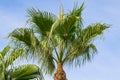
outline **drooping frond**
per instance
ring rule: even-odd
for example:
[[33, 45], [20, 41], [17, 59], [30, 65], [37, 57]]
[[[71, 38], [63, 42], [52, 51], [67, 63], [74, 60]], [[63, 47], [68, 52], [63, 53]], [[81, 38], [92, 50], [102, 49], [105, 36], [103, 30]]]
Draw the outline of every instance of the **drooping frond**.
[[109, 27], [109, 25], [97, 23], [96, 24], [89, 26], [84, 29], [83, 28], [81, 32], [79, 32], [80, 35], [75, 38], [72, 43], [70, 47], [67, 51], [66, 56], [63, 61], [63, 62], [67, 62], [71, 64], [73, 63], [78, 64], [85, 63], [86, 61], [90, 61], [94, 55], [95, 52], [96, 54], [97, 50], [94, 44], [92, 43], [94, 42], [90, 42], [93, 40], [98, 36], [102, 34], [105, 29]]
[[29, 8], [28, 13], [29, 15], [31, 20], [29, 21], [34, 23], [33, 24], [37, 25], [35, 26], [34, 27], [36, 32], [40, 34], [42, 36], [48, 36], [50, 32], [50, 30], [53, 24], [57, 19], [57, 18], [53, 13], [45, 12], [46, 11], [43, 12], [39, 10], [35, 10], [34, 8], [30, 9]]
[[32, 29], [26, 28], [17, 28], [19, 29], [15, 29], [11, 34], [10, 32], [9, 37], [13, 39], [16, 43], [14, 44], [18, 44], [17, 48], [18, 46], [23, 48], [27, 50], [28, 52], [30, 50], [34, 52], [37, 51], [37, 47], [39, 44], [39, 42], [34, 33]]
[[72, 65], [78, 66], [79, 65], [80, 66], [86, 62], [87, 61], [91, 61], [91, 60], [94, 56], [96, 52], [97, 54], [97, 50], [94, 44], [88, 44], [88, 45], [81, 47], [83, 46], [77, 47], [79, 48], [73, 47], [69, 49], [71, 49], [67, 54], [67, 56], [64, 60], [64, 64], [66, 63], [70, 63], [68, 64], [70, 65], [74, 66]]
[[24, 49], [10, 49], [10, 46], [6, 46], [0, 53], [0, 80], [26, 80], [35, 79], [44, 80], [42, 73], [39, 67], [35, 65], [31, 64], [24, 65], [20, 66], [17, 68], [13, 67], [15, 68], [9, 69], [8, 65], [9, 66], [12, 65], [16, 59], [17, 59], [24, 53], [23, 50]]
[[23, 54], [23, 49], [19, 49], [19, 50], [14, 49], [10, 54], [9, 58], [8, 56], [7, 59], [5, 61], [5, 68], [6, 68], [10, 65], [19, 57]]
[[3, 58], [4, 58], [4, 57], [10, 49], [10, 46], [6, 46], [2, 51], [3, 52], [0, 52]]
[[0, 78], [4, 80], [4, 69], [5, 71], [4, 64], [4, 59], [2, 55], [1, 54], [0, 52]]
[[[85, 55], [82, 55], [86, 58], [82, 58], [84, 59], [82, 60], [86, 62], [87, 61], [91, 61], [91, 60], [95, 54], [96, 52], [97, 54], [97, 49], [95, 45], [91, 43], [92, 44], [88, 44], [83, 51], [84, 54], [85, 52]], [[84, 63], [85, 62], [83, 62], [83, 63]]]
[[[52, 75], [54, 73], [55, 67], [55, 63], [53, 58], [49, 53], [48, 51], [48, 54], [44, 54], [42, 58], [42, 55], [40, 59], [42, 59], [42, 61], [40, 61], [41, 67], [46, 74], [48, 74]], [[43, 60], [43, 58], [44, 58], [44, 59]]]
[[109, 28], [109, 25], [105, 24], [96, 23], [91, 25], [90, 25], [84, 29], [83, 28], [81, 35], [82, 33], [81, 40], [82, 40], [84, 44], [89, 42], [94, 39], [98, 36], [102, 34], [105, 29]]
[[19, 68], [12, 69], [7, 73], [9, 74], [11, 79], [20, 80], [25, 80], [36, 79], [43, 80], [44, 79], [42, 73], [41, 75], [41, 71], [39, 67], [35, 65], [31, 64], [26, 64], [28, 65], [24, 65], [17, 67]]
[[52, 48], [50, 44], [46, 42], [46, 40], [43, 41], [41, 41], [40, 44], [40, 50], [41, 54], [39, 56], [39, 61], [42, 69], [45, 73], [49, 74], [53, 74], [55, 67], [54, 59], [55, 60], [56, 60], [54, 56], [53, 55], [53, 46]]

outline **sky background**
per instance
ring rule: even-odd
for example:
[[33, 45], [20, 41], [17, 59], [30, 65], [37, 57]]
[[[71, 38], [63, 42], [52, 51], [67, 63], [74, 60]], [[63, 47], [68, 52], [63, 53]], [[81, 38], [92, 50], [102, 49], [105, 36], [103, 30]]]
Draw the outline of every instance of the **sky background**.
[[[94, 58], [91, 63], [87, 63], [79, 68], [73, 68], [65, 67], [65, 70], [67, 74], [67, 79], [70, 80], [120, 80], [120, 24], [120, 0], [84, 0], [85, 4], [85, 8], [83, 12], [84, 26], [86, 26], [93, 23], [98, 22], [110, 24], [111, 26], [109, 30], [105, 31], [103, 38], [100, 40], [96, 40], [96, 42], [95, 42], [98, 49], [98, 53]], [[32, 7], [37, 8], [43, 11], [47, 11], [52, 12], [57, 15], [58, 15], [59, 11], [59, 4], [58, 0], [0, 0], [0, 50], [1, 50], [7, 45], [9, 41], [5, 38], [8, 34], [9, 33], [16, 28], [21, 27], [25, 27], [25, 23], [28, 18], [27, 15], [27, 9], [31, 8]], [[75, 1], [77, 1], [79, 6], [84, 1], [80, 0], [61, 0], [61, 1], [63, 4], [65, 12], [67, 12], [72, 9]], [[53, 77], [47, 76], [45, 76], [45, 80], [53, 80]], [[33, 63], [31, 62], [30, 62], [28, 63]]]

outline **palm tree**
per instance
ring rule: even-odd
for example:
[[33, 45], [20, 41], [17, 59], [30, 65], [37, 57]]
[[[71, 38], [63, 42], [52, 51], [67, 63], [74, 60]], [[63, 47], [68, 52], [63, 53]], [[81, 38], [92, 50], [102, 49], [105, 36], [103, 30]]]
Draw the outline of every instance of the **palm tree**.
[[20, 57], [23, 53], [23, 49], [19, 49], [18, 51], [18, 49], [10, 50], [10, 46], [6, 46], [3, 50], [4, 51], [0, 52], [0, 80], [24, 80], [37, 79], [37, 78], [41, 80], [43, 79], [42, 74], [41, 75], [40, 70], [38, 66], [37, 65], [29, 64], [22, 65], [16, 68], [10, 68], [10, 67], [16, 59]]
[[66, 78], [66, 74], [63, 68], [64, 65], [72, 65], [79, 66], [91, 60], [96, 53], [97, 51], [96, 47], [93, 42], [97, 37], [103, 33], [103, 31], [110, 27], [108, 26], [110, 25], [100, 23], [96, 23], [86, 26], [88, 27], [83, 27], [82, 12], [84, 7], [84, 3], [79, 7], [74, 7], [73, 10], [66, 14], [63, 13], [63, 9], [61, 8], [60, 12], [60, 16], [58, 17], [52, 13], [44, 11], [37, 10], [33, 8], [29, 10], [28, 9], [29, 18], [27, 22], [30, 23], [31, 28], [20, 28], [16, 29], [12, 32], [11, 32], [9, 36], [17, 45], [18, 46], [23, 48], [31, 54], [28, 55], [33, 55], [38, 58], [43, 71], [48, 74], [53, 74], [55, 70], [54, 79], [55, 80], [67, 80]]

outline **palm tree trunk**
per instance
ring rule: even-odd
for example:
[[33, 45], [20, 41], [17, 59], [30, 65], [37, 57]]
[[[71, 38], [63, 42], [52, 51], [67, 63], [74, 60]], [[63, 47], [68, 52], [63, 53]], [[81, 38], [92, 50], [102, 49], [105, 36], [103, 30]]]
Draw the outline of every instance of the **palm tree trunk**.
[[58, 63], [56, 72], [54, 76], [54, 80], [68, 80], [66, 78], [66, 74], [64, 70], [63, 71], [63, 67], [61, 63]]

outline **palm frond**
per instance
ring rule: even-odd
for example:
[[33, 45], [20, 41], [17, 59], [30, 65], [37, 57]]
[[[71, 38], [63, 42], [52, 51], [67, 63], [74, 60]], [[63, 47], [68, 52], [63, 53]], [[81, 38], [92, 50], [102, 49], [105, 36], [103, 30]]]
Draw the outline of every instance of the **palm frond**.
[[17, 47], [23, 48], [27, 51], [37, 52], [37, 46], [39, 45], [39, 41], [35, 35], [32, 29], [26, 28], [17, 28], [19, 29], [15, 29], [12, 33], [10, 33], [9, 37], [12, 38], [13, 41], [15, 41], [15, 45], [19, 44], [18, 45]]
[[3, 58], [4, 58], [4, 57], [10, 49], [10, 46], [6, 46], [2, 51], [1, 54]]
[[19, 49], [19, 50], [14, 49], [11, 53], [9, 57], [5, 60], [5, 68], [6, 68], [10, 65], [19, 57], [23, 54], [23, 49]]
[[83, 22], [82, 13], [84, 9], [84, 3], [82, 3], [82, 4], [79, 8], [76, 4], [73, 9], [69, 14], [68, 12], [67, 16], [72, 16], [76, 17], [76, 18], [78, 21], [77, 26], [78, 24], [78, 28], [79, 27], [83, 26]]
[[97, 23], [92, 25], [91, 25], [87, 27], [80, 32], [79, 33], [80, 35], [75, 39], [73, 41], [71, 45], [72, 45], [69, 49], [67, 53], [66, 52], [66, 56], [64, 60], [62, 61], [64, 62], [66, 61], [72, 64], [73, 63], [79, 64], [84, 63], [87, 61], [89, 61], [93, 58], [92, 57], [94, 54], [95, 52], [96, 54], [97, 50], [94, 44], [93, 45], [91, 41], [95, 39], [97, 36], [101, 35], [106, 28], [109, 28], [109, 25]]
[[57, 18], [53, 13], [45, 12], [46, 11], [43, 12], [39, 10], [35, 10], [34, 8], [30, 9], [29, 8], [28, 13], [31, 19], [30, 23], [31, 22], [37, 26], [34, 26], [35, 32], [36, 32], [40, 34], [42, 35], [40, 36], [48, 36], [48, 35], [50, 32], [50, 30], [53, 24], [57, 19]]
[[27, 80], [33, 79], [37, 78], [35, 79], [40, 78], [38, 79], [43, 80], [44, 79], [40, 69], [38, 66], [31, 64], [26, 64], [28, 65], [23, 65], [18, 67], [18, 68], [13, 69], [8, 72], [11, 78], [11, 79], [20, 80]]
[[109, 25], [105, 24], [96, 23], [91, 25], [90, 25], [84, 29], [83, 28], [81, 35], [82, 33], [81, 40], [84, 42], [82, 43], [87, 43], [91, 41], [92, 40], [93, 40], [98, 36], [102, 34], [105, 29], [109, 28]]
[[39, 61], [41, 65], [42, 70], [46, 73], [51, 74], [54, 72], [55, 66], [54, 59], [56, 62], [56, 60], [52, 53], [53, 51], [53, 47], [50, 47], [52, 46], [45, 41], [47, 40], [43, 41], [40, 43], [40, 50], [41, 54], [39, 56]]
[[49, 36], [51, 37], [52, 33], [55, 32], [62, 38], [65, 40], [68, 39], [66, 40], [71, 40], [74, 36], [75, 38], [75, 31], [76, 33], [75, 29], [76, 31], [80, 26], [81, 24], [82, 26], [82, 16], [81, 18], [83, 8], [84, 6], [84, 2], [81, 6], [81, 7], [78, 8], [76, 7], [68, 14], [61, 20], [56, 21], [56, 25], [54, 26], [52, 26], [51, 31]]
[[65, 60], [64, 59], [64, 64], [66, 63], [70, 63], [68, 64], [70, 65], [74, 66], [72, 65], [78, 66], [79, 65], [80, 66], [86, 62], [87, 61], [91, 61], [95, 54], [96, 52], [97, 54], [97, 50], [94, 44], [91, 43], [91, 44], [86, 45], [77, 47], [77, 48], [72, 46], [69, 51], [67, 55], [70, 55], [68, 56], [67, 56]]
[[[97, 53], [97, 49], [95, 45], [91, 43], [92, 44], [88, 44], [83, 51], [83, 53], [86, 53], [82, 55], [86, 56], [85, 57], [83, 61], [87, 61], [91, 61], [91, 60], [96, 53]], [[85, 62], [83, 62], [83, 63], [84, 63]]]
[[4, 60], [1, 53], [0, 54], [0, 80], [6, 80], [4, 79], [5, 77], [4, 72], [5, 74], [4, 70], [5, 72], [4, 64]]
[[[53, 57], [50, 55], [49, 54], [49, 53], [45, 55], [43, 56], [45, 57], [39, 58], [43, 60], [40, 61], [41, 67], [46, 74], [48, 74], [52, 75], [53, 74], [55, 69], [55, 65]], [[45, 59], [43, 59], [43, 58], [44, 58]]]
[[72, 36], [73, 36], [74, 31], [75, 33], [76, 28], [75, 24], [76, 22], [76, 18], [74, 16], [70, 16], [60, 21], [58, 26], [56, 28], [56, 32], [59, 36], [65, 40], [65, 39], [69, 40], [71, 37]]

